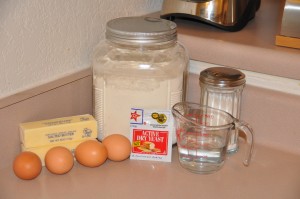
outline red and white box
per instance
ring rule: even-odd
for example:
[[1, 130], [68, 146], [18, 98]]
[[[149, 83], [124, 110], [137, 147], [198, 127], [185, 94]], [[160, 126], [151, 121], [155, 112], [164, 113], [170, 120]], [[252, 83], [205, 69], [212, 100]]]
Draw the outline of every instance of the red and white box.
[[160, 161], [167, 162], [171, 162], [172, 150], [172, 136], [173, 122], [173, 118], [172, 114], [170, 110], [150, 110], [138, 108], [132, 108], [130, 118], [130, 133], [132, 145], [132, 149], [130, 159], [143, 160]]

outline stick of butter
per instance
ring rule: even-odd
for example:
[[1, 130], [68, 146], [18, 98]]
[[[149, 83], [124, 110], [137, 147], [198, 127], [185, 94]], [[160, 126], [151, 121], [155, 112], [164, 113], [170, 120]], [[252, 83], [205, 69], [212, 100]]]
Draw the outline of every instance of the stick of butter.
[[22, 123], [20, 125], [20, 139], [25, 148], [29, 148], [43, 146], [51, 144], [59, 144], [86, 139], [97, 138], [97, 123], [92, 115], [86, 114], [87, 115], [82, 115], [67, 117], [38, 121], [34, 122]]

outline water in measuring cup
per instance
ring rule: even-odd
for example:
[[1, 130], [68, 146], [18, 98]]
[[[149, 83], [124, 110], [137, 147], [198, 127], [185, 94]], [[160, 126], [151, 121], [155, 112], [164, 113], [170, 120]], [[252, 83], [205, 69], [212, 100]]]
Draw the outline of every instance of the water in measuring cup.
[[179, 160], [182, 166], [187, 169], [193, 172], [198, 173], [211, 173], [218, 170], [223, 166], [226, 152], [226, 148], [225, 139], [220, 136], [216, 135], [202, 136], [192, 134], [183, 136], [179, 143], [178, 141]]

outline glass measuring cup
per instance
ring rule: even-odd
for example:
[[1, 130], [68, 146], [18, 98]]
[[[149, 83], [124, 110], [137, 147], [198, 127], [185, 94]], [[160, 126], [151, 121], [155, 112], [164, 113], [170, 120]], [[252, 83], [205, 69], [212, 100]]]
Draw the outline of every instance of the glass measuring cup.
[[201, 106], [200, 104], [187, 102], [179, 102], [172, 107], [172, 113], [175, 119], [175, 123], [177, 142], [180, 163], [183, 168], [195, 173], [205, 174], [212, 173], [221, 169], [224, 164], [228, 143], [232, 128], [236, 128], [245, 133], [248, 145], [245, 158], [243, 162], [245, 166], [249, 166], [253, 149], [253, 132], [249, 125], [236, 119], [231, 115], [224, 111], [206, 106]]

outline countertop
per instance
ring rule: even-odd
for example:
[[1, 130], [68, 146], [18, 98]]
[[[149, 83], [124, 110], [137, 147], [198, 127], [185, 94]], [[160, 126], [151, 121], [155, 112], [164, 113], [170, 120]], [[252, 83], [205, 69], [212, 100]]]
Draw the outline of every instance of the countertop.
[[243, 143], [242, 146], [238, 153], [228, 157], [223, 168], [219, 171], [215, 173], [206, 175], [195, 174], [185, 170], [179, 165], [178, 158], [177, 148], [173, 147], [172, 163], [155, 162], [151, 161], [132, 160], [128, 159], [121, 162], [114, 162], [107, 160], [102, 166], [95, 168], [88, 168], [76, 163], [72, 170], [68, 173], [64, 175], [56, 175], [52, 174], [44, 167], [41, 174], [36, 179], [29, 181], [21, 180], [15, 177], [11, 168], [0, 170], [0, 199], [78, 199], [87, 198], [92, 199], [105, 198], [123, 198], [121, 199], [138, 198], [148, 199], [157, 198], [200, 198], [249, 199], [300, 199], [300, 160], [299, 156], [265, 147], [256, 144], [252, 164], [248, 167], [243, 167], [242, 162], [244, 152]]
[[[17, 96], [7, 100], [15, 103], [0, 109], [0, 115], [2, 126], [0, 145], [0, 199], [80, 199], [141, 198], [145, 199], [160, 198], [197, 198], [252, 199], [300, 199], [300, 159], [298, 126], [292, 118], [298, 118], [299, 110], [294, 104], [299, 102], [298, 98], [288, 95], [279, 95], [270, 91], [254, 89], [250, 87], [246, 88], [243, 111], [245, 120], [250, 123], [255, 131], [255, 149], [250, 167], [244, 167], [242, 163], [244, 152], [244, 145], [241, 140], [241, 148], [238, 153], [228, 157], [223, 168], [215, 174], [201, 175], [188, 172], [180, 166], [176, 147], [173, 148], [172, 162], [168, 163], [132, 160], [128, 159], [122, 162], [113, 162], [109, 160], [99, 167], [95, 168], [87, 168], [76, 163], [71, 171], [64, 175], [53, 175], [44, 167], [41, 173], [36, 179], [29, 181], [21, 180], [14, 175], [12, 168], [13, 159], [20, 151], [18, 124], [25, 121], [33, 121], [79, 114], [92, 113], [92, 77], [89, 71], [78, 74], [74, 74], [69, 77], [58, 80], [20, 94], [20, 101], [13, 101]], [[196, 86], [191, 91], [189, 97], [196, 102], [198, 98], [199, 90]], [[198, 85], [198, 75], [193, 75], [189, 85]], [[31, 93], [32, 97], [23, 99]]]
[[289, 78], [294, 79], [300, 79], [300, 49], [296, 49], [277, 46], [275, 44], [275, 37], [280, 33], [282, 12], [284, 7], [284, 0], [262, 0], [260, 9], [258, 10], [254, 19], [250, 21], [245, 28], [237, 32], [229, 32], [204, 24], [192, 21], [179, 19], [174, 19], [178, 26], [178, 36], [179, 40], [188, 50], [191, 59], [200, 61], [232, 67], [262, 73]]

